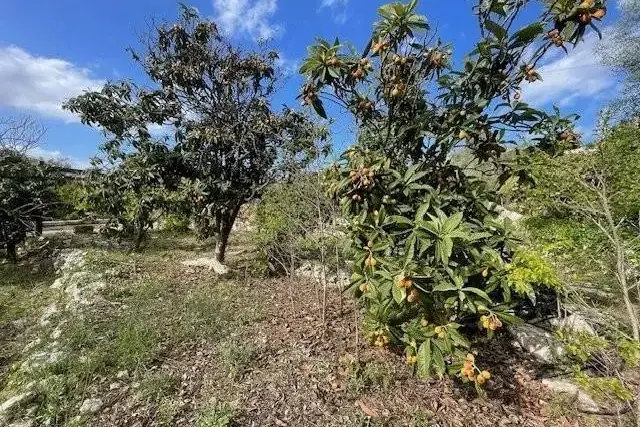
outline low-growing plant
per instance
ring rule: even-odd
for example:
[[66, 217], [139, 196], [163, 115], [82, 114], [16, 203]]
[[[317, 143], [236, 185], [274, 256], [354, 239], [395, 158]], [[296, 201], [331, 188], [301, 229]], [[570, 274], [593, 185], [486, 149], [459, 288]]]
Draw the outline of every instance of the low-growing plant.
[[[475, 9], [482, 36], [459, 70], [452, 70], [450, 46], [435, 38], [425, 17], [417, 13], [417, 0], [405, 4], [395, 3], [382, 6], [369, 44], [360, 52], [336, 39], [333, 44], [321, 39], [311, 47], [300, 72], [308, 78], [299, 96], [321, 116], [327, 117], [326, 100], [331, 100], [353, 114], [359, 132], [357, 141], [326, 174], [330, 193], [339, 199], [347, 219], [353, 262], [352, 287], [366, 307], [365, 330], [370, 343], [381, 347], [401, 345], [421, 376], [453, 374], [481, 386], [491, 375], [478, 367], [482, 357], [470, 359], [468, 350], [479, 329], [489, 329], [489, 336], [506, 324], [520, 321], [515, 314], [518, 306], [534, 298], [538, 288], [558, 285], [548, 269], [525, 256], [513, 257], [517, 244], [494, 208], [503, 186], [511, 187], [521, 175], [515, 164], [501, 157], [508, 144], [522, 132], [536, 135], [536, 145], [551, 153], [576, 145], [571, 119], [533, 109], [521, 100], [521, 85], [532, 84], [540, 78], [535, 66], [547, 52], [568, 42], [578, 43], [594, 15], [603, 16], [603, 3], [555, 2], [535, 21], [516, 30], [515, 26], [530, 4], [516, 0], [479, 1]], [[466, 148], [474, 160], [495, 172], [495, 186], [471, 174], [451, 161], [451, 154]]]
[[574, 376], [576, 382], [597, 400], [603, 403], [620, 401], [621, 402], [631, 402], [634, 398], [634, 392], [619, 379], [621, 378], [613, 377], [596, 377], [590, 376], [581, 371], [577, 371]]
[[234, 418], [236, 417], [237, 411], [234, 407], [227, 403], [213, 402], [200, 413], [196, 422], [196, 427], [231, 427], [235, 425]]
[[[288, 182], [277, 183], [267, 188], [255, 210], [254, 223], [257, 230], [255, 242], [265, 258], [270, 270], [274, 272], [284, 272], [290, 274], [306, 259], [319, 259], [325, 256], [323, 261], [327, 264], [333, 259], [336, 245], [341, 246], [340, 240], [335, 222], [338, 211], [336, 203], [326, 195], [317, 174], [299, 173]], [[339, 248], [340, 256], [343, 248]]]
[[556, 337], [566, 350], [569, 357], [581, 364], [585, 363], [595, 356], [602, 355], [611, 345], [605, 338], [597, 336], [589, 332], [583, 332], [570, 330], [561, 328], [555, 331]]

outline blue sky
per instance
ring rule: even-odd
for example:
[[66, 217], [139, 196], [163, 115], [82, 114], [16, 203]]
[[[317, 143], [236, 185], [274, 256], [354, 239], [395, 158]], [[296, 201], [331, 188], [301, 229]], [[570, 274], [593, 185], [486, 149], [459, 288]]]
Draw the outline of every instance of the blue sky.
[[[82, 125], [72, 114], [61, 110], [60, 105], [66, 99], [90, 88], [96, 89], [106, 81], [124, 78], [138, 79], [142, 77], [124, 48], [138, 46], [139, 37], [149, 26], [151, 19], [172, 21], [178, 14], [178, 2], [167, 0], [112, 0], [108, 1], [64, 0], [32, 0], [25, 2], [15, 0], [4, 2], [0, 19], [0, 116], [32, 115], [48, 129], [41, 145], [34, 153], [39, 156], [65, 158], [77, 166], [86, 165], [89, 158], [96, 153], [101, 137], [99, 132]], [[259, 37], [271, 38], [271, 46], [280, 51], [282, 67], [292, 72], [282, 90], [278, 93], [275, 104], [297, 105], [295, 98], [301, 81], [294, 71], [305, 54], [307, 46], [317, 37], [332, 39], [336, 36], [362, 47], [368, 39], [378, 6], [387, 1], [359, 0], [193, 0], [185, 2], [198, 8], [202, 15], [214, 18], [236, 43], [251, 47]], [[589, 140], [597, 112], [616, 92], [619, 80], [611, 71], [599, 65], [595, 51], [601, 47], [593, 32], [583, 45], [568, 55], [557, 51], [547, 59], [541, 71], [544, 80], [523, 89], [523, 100], [543, 108], [557, 103], [565, 113], [582, 114], [579, 126]], [[478, 27], [471, 11], [474, 2], [467, 0], [421, 0], [420, 7], [442, 39], [453, 44], [455, 58], [460, 58], [471, 49]], [[342, 148], [352, 137], [347, 122], [343, 120], [334, 125], [335, 144]], [[617, 19], [617, 9], [613, 3], [601, 27], [605, 29]]]

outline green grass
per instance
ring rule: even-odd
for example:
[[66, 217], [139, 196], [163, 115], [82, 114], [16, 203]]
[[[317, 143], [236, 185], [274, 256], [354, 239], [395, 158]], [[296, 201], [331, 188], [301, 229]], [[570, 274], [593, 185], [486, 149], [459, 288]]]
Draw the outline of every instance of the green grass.
[[247, 343], [236, 339], [234, 339], [227, 343], [221, 350], [221, 359], [228, 371], [229, 377], [236, 377], [242, 374], [251, 363], [255, 356], [256, 350], [251, 343]]
[[371, 361], [367, 362], [363, 362], [359, 365], [349, 365], [348, 375], [347, 390], [348, 394], [355, 398], [370, 390], [378, 388], [384, 390], [388, 389], [393, 381], [392, 374], [386, 365], [376, 361]]
[[231, 427], [235, 425], [234, 420], [237, 414], [237, 410], [232, 406], [226, 403], [222, 403], [214, 402], [202, 410], [197, 418], [196, 427]]
[[158, 401], [171, 396], [179, 390], [180, 380], [169, 373], [163, 372], [147, 372], [143, 377], [140, 383], [140, 392], [143, 399], [149, 401]]
[[[52, 365], [30, 371], [13, 370], [7, 374], [8, 386], [0, 395], [8, 395], [30, 381], [36, 381], [36, 418], [39, 423], [50, 422], [52, 426], [61, 426], [75, 419], [79, 405], [99, 383], [107, 385], [115, 380], [116, 373], [125, 369], [131, 373], [132, 380], [140, 382], [140, 397], [154, 407], [155, 426], [169, 426], [181, 409], [175, 396], [179, 390], [179, 379], [149, 369], [161, 361], [181, 354], [181, 349], [194, 343], [218, 345], [230, 336], [240, 336], [244, 327], [262, 318], [264, 314], [247, 284], [231, 279], [220, 280], [204, 271], [194, 273], [190, 278], [179, 261], [203, 255], [192, 252], [197, 245], [192, 238], [184, 238], [176, 245], [166, 235], [155, 235], [146, 251], [138, 253], [109, 249], [88, 249], [86, 269], [97, 274], [104, 274], [107, 287], [101, 293], [105, 300], [80, 313], [61, 312], [56, 316], [65, 322], [58, 340], [68, 353], [66, 357]], [[49, 287], [55, 278], [52, 269], [33, 276], [18, 267], [1, 265], [0, 304], [0, 323], [28, 316], [38, 319], [43, 308], [51, 298]], [[233, 339], [221, 363], [231, 372], [241, 373], [254, 356], [252, 348]], [[232, 412], [225, 406], [218, 406], [201, 413], [200, 426], [230, 426]], [[42, 342], [39, 347], [44, 348], [50, 341], [51, 326], [39, 331]], [[82, 419], [80, 424], [90, 425], [89, 419]]]

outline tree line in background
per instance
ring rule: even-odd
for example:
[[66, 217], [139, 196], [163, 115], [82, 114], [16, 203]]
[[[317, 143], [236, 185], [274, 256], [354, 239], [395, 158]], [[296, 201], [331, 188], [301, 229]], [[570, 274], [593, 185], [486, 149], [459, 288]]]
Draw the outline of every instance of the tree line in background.
[[[567, 288], [541, 254], [522, 244], [508, 222], [500, 221], [498, 206], [506, 204], [538, 218], [567, 218], [592, 224], [613, 254], [608, 269], [628, 314], [614, 328], [620, 352], [640, 356], [637, 308], [640, 294], [634, 257], [639, 213], [638, 161], [638, 126], [630, 123], [603, 127], [600, 140], [584, 151], [573, 123], [577, 116], [539, 110], [520, 100], [522, 86], [540, 80], [537, 66], [550, 51], [577, 45], [607, 12], [601, 1], [550, 1], [536, 20], [520, 25], [532, 4], [518, 0], [487, 0], [474, 6], [481, 36], [459, 68], [453, 67], [451, 47], [440, 40], [413, 1], [382, 6], [369, 43], [361, 52], [344, 42], [319, 40], [311, 46], [300, 71], [307, 78], [300, 95], [302, 103], [327, 120], [327, 101], [349, 111], [357, 128], [354, 142], [331, 168], [314, 162], [328, 154], [327, 129], [309, 115], [286, 108], [276, 112], [271, 103], [278, 79], [275, 52], [244, 52], [222, 36], [215, 25], [185, 6], [177, 23], [157, 25], [147, 38], [142, 53], [130, 52], [151, 82], [143, 88], [130, 81], [115, 82], [67, 101], [65, 107], [104, 132], [105, 140], [82, 190], [69, 184], [57, 192], [110, 219], [107, 229], [129, 237], [138, 250], [160, 214], [193, 221], [199, 237], [215, 237], [215, 258], [222, 263], [231, 229], [242, 206], [262, 198], [254, 214], [258, 229], [256, 241], [273, 273], [293, 274], [305, 258], [319, 258], [324, 268], [344, 268], [344, 255], [351, 269], [350, 289], [365, 310], [364, 331], [371, 345], [402, 350], [419, 375], [454, 375], [480, 390], [491, 374], [482, 368], [482, 356], [470, 353], [479, 340], [554, 307]], [[2, 240], [10, 256], [15, 258], [15, 244], [23, 240], [34, 218], [41, 216], [54, 176], [11, 146], [2, 150], [3, 176], [0, 217]], [[637, 73], [629, 51], [623, 50], [608, 58], [628, 71], [631, 88]], [[615, 37], [637, 40], [637, 35], [620, 27]], [[530, 144], [513, 148], [523, 135]], [[626, 103], [636, 95], [630, 88], [624, 95]]]

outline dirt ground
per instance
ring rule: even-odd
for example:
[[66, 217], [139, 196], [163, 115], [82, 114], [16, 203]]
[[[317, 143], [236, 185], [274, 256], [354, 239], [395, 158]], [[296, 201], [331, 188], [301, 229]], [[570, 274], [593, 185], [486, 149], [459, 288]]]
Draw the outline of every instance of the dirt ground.
[[[184, 267], [179, 261], [202, 255], [203, 248], [193, 243], [169, 241], [133, 260], [133, 268], [110, 277], [105, 299], [129, 304], [126, 295], [142, 283], [156, 283], [153, 294], [146, 290], [137, 304], [170, 308], [142, 320], [160, 333], [159, 349], [128, 373], [116, 367], [92, 376], [89, 390], [102, 401], [101, 409], [89, 417], [67, 416], [57, 425], [118, 426], [194, 426], [199, 427], [254, 426], [300, 427], [313, 426], [560, 426], [616, 426], [616, 418], [586, 416], [578, 413], [574, 403], [549, 392], [537, 378], [543, 370], [525, 355], [511, 347], [508, 336], [501, 336], [479, 348], [484, 366], [493, 373], [485, 398], [479, 398], [471, 387], [452, 380], [424, 380], [415, 377], [402, 355], [368, 346], [357, 329], [361, 316], [351, 299], [334, 288], [328, 288], [326, 318], [323, 324], [321, 305], [322, 289], [311, 280], [259, 277], [252, 272], [252, 252], [236, 247], [231, 249], [230, 264], [234, 271], [230, 277], [220, 278], [205, 269]], [[186, 334], [184, 339], [162, 338], [175, 335], [171, 330], [184, 316], [173, 305], [192, 293], [196, 286], [207, 293], [192, 294], [206, 302], [214, 298], [225, 314], [208, 323], [193, 323], [212, 330], [206, 334]], [[112, 260], [114, 266], [132, 261], [126, 255]]]

